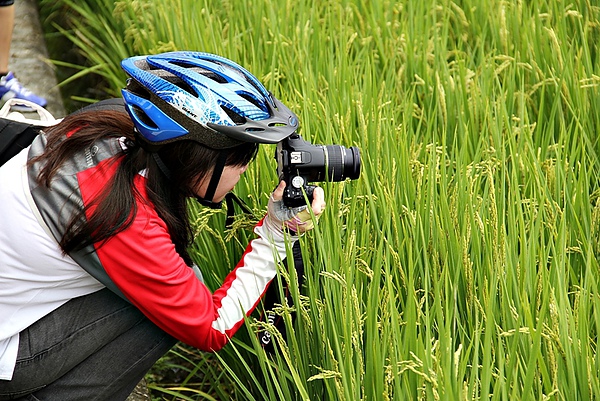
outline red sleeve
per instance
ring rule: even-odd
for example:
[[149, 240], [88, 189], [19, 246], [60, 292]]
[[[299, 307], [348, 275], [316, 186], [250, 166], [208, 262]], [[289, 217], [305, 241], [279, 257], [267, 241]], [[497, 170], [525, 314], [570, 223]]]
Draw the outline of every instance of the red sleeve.
[[[238, 264], [226, 278], [222, 286], [213, 294], [195, 275], [192, 269], [186, 265], [176, 251], [164, 222], [147, 202], [138, 201], [138, 212], [132, 225], [97, 248], [97, 254], [104, 269], [110, 278], [129, 300], [157, 325], [180, 341], [206, 351], [215, 351], [222, 348], [256, 306], [276, 272], [276, 259], [286, 256], [283, 242], [275, 247], [272, 238], [266, 241], [261, 221], [255, 231], [264, 234], [251, 241]], [[143, 195], [145, 179], [140, 176], [136, 183]]]

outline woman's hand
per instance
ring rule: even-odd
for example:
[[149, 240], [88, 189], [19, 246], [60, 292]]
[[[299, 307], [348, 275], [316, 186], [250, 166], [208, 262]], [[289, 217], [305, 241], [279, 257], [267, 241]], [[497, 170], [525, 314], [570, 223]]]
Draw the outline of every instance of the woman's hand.
[[[281, 181], [270, 197], [269, 201], [267, 219], [281, 229], [285, 227], [294, 232], [299, 234], [310, 230], [314, 228], [314, 222], [306, 206], [290, 208], [284, 205], [282, 199], [284, 191], [286, 185], [285, 181]], [[316, 220], [324, 212], [326, 204], [324, 197], [324, 192], [322, 188], [316, 187], [313, 192], [313, 199], [311, 204], [311, 208]]]

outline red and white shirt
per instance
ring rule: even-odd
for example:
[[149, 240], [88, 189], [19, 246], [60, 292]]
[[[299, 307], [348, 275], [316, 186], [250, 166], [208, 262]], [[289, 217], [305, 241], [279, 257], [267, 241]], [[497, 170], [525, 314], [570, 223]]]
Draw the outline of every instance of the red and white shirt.
[[0, 168], [0, 312], [0, 379], [11, 380], [17, 355], [19, 332], [73, 298], [91, 293], [105, 287], [124, 297], [143, 312], [151, 321], [182, 342], [206, 351], [218, 351], [243, 323], [244, 319], [256, 306], [276, 272], [276, 263], [286, 257], [286, 240], [290, 245], [297, 239], [269, 229], [260, 221], [253, 231], [258, 235], [247, 247], [240, 261], [225, 279], [222, 286], [213, 293], [197, 277], [193, 269], [186, 265], [175, 249], [166, 226], [147, 197], [145, 186], [146, 178], [141, 174], [136, 177], [134, 183], [140, 195], [136, 200], [137, 212], [132, 225], [99, 246], [91, 246], [81, 251], [63, 255], [58, 243], [72, 214], [90, 202], [104, 187], [115, 172], [122, 151], [121, 142], [115, 138], [97, 142], [64, 165], [49, 188], [37, 186], [35, 179], [39, 166], [26, 167], [27, 161], [43, 152], [46, 140], [41, 134], [32, 145]]

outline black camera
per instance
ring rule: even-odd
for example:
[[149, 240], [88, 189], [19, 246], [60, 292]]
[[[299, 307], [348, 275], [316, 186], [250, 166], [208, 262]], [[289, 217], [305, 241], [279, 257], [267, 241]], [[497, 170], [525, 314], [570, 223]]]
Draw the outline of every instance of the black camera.
[[275, 157], [278, 166], [277, 171], [279, 179], [286, 182], [283, 198], [284, 204], [289, 207], [298, 207], [306, 204], [304, 196], [304, 191], [311, 202], [314, 186], [307, 184], [310, 182], [318, 182], [322, 181], [337, 182], [348, 179], [358, 179], [360, 174], [360, 153], [357, 147], [346, 148], [340, 145], [326, 145], [312, 144], [305, 141], [299, 134], [295, 133], [277, 144]]

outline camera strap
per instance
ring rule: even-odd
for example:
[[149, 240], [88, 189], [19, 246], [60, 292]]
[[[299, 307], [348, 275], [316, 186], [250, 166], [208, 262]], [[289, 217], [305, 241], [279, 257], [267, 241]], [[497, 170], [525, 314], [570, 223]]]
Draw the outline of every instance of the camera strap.
[[231, 192], [230, 192], [225, 195], [226, 209], [226, 218], [225, 227], [228, 228], [232, 227], [234, 220], [235, 211], [234, 207], [236, 203], [240, 208], [242, 212], [250, 216], [253, 216], [253, 214], [249, 207], [241, 200], [238, 196]]
[[[291, 306], [294, 304], [288, 284], [281, 280], [274, 279], [267, 289], [263, 299], [263, 311], [259, 319], [262, 322], [272, 324], [277, 331], [281, 334], [283, 339], [287, 341], [287, 332], [285, 322], [282, 316], [275, 311], [278, 305]], [[292, 248], [293, 259], [292, 260], [294, 270], [295, 268], [299, 287], [302, 287], [304, 280], [304, 262], [300, 245], [300, 241], [296, 241]], [[275, 346], [271, 335], [268, 329], [262, 329], [257, 334], [259, 341], [265, 351], [270, 354], [275, 353]], [[289, 261], [287, 257], [283, 262], [286, 268], [290, 268]], [[291, 312], [292, 322], [296, 317], [296, 312]], [[283, 289], [279, 286], [283, 284]]]

